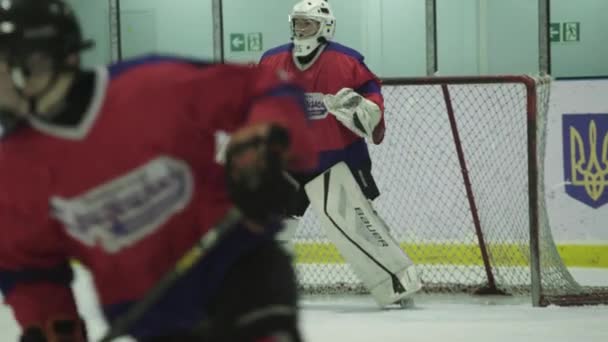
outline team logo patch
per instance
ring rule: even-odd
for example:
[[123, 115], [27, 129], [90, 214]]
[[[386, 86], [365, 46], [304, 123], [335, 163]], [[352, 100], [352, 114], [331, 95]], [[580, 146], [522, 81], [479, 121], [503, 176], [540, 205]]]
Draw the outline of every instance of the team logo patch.
[[563, 128], [564, 172], [567, 194], [572, 197], [594, 208], [598, 208], [608, 202], [608, 114], [563, 114]]
[[320, 93], [306, 93], [305, 96], [307, 113], [310, 120], [316, 120], [323, 119], [328, 116], [328, 111], [323, 101], [324, 94]]
[[51, 205], [53, 216], [63, 223], [70, 235], [88, 245], [93, 246], [98, 244], [106, 251], [114, 253], [137, 242], [155, 231], [175, 214], [187, 206], [192, 197], [193, 179], [189, 166], [183, 162], [166, 157], [162, 157], [151, 161], [121, 177], [101, 185], [81, 195], [71, 198], [51, 197]]

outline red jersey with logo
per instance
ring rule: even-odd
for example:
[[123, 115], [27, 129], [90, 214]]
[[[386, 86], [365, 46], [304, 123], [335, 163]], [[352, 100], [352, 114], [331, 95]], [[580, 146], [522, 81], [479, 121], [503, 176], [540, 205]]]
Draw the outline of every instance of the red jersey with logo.
[[[284, 71], [291, 75], [295, 75], [306, 93], [307, 107], [310, 121], [310, 126], [314, 136], [314, 147], [319, 155], [319, 166], [315, 172], [323, 171], [340, 161], [344, 161], [354, 168], [369, 160], [369, 154], [364, 140], [342, 124], [332, 115], [327, 110], [322, 100], [323, 96], [327, 94], [335, 94], [343, 88], [350, 88], [377, 104], [384, 113], [384, 106], [380, 81], [365, 65], [363, 56], [355, 50], [334, 42], [328, 42], [318, 57], [308, 69], [302, 71], [295, 64], [292, 53], [293, 44], [287, 44], [269, 50], [262, 56], [260, 64]], [[377, 145], [383, 140], [385, 128], [383, 117], [373, 133], [373, 140]]]
[[[310, 146], [302, 94], [297, 87], [283, 81], [276, 71], [268, 69], [225, 65], [204, 65], [190, 61], [151, 56], [96, 70], [94, 89], [84, 117], [77, 126], [62, 126], [32, 119], [29, 126], [16, 131], [0, 143], [0, 288], [20, 325], [44, 324], [49, 318], [76, 315], [76, 309], [69, 285], [71, 277], [68, 259], [77, 258], [92, 271], [102, 304], [111, 319], [124, 309], [121, 305], [140, 299], [211, 226], [226, 213], [231, 204], [225, 190], [222, 166], [215, 162], [215, 134], [219, 131], [231, 132], [246, 124], [261, 122], [275, 122], [287, 128], [291, 134], [294, 171], [316, 167], [316, 156]], [[166, 308], [162, 314], [175, 315], [204, 292], [204, 278], [188, 293], [183, 293], [183, 306]]]

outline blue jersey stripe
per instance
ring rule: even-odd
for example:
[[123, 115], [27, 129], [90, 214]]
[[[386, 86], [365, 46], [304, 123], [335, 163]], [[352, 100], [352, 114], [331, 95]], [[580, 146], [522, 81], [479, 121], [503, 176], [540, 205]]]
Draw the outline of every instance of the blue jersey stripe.
[[263, 54], [260, 60], [262, 60], [268, 57], [278, 54], [288, 51], [291, 51], [293, 48], [293, 43], [288, 43], [268, 50]]
[[338, 52], [345, 55], [352, 57], [361, 62], [363, 62], [364, 58], [359, 52], [351, 48], [332, 41], [328, 43], [326, 49], [325, 47], [325, 51], [331, 51]]
[[0, 270], [0, 291], [6, 296], [20, 283], [47, 282], [66, 286], [69, 287], [73, 279], [73, 271], [69, 263], [65, 262], [51, 269], [35, 269], [35, 268], [16, 271], [12, 271]]
[[353, 49], [335, 42], [329, 42], [327, 47], [326, 47], [325, 51], [332, 51], [340, 53], [355, 59], [367, 70], [371, 72], [371, 71], [365, 63], [364, 60], [364, 56], [357, 51]]
[[4, 271], [0, 271], [0, 291], [5, 297], [14, 287], [16, 282], [15, 278], [15, 273], [13, 272]]
[[376, 80], [369, 80], [361, 86], [355, 90], [357, 93], [365, 95], [366, 94], [372, 94], [376, 93], [377, 94], [381, 94], [381, 88], [379, 84]]
[[152, 54], [130, 59], [129, 59], [110, 65], [109, 68], [110, 77], [114, 78], [118, 77], [127, 72], [140, 66], [150, 65], [159, 63], [170, 62], [178, 62], [203, 67], [213, 65], [214, 63], [206, 61], [186, 58], [184, 57], [164, 55], [158, 55]]
[[317, 174], [328, 169], [339, 162], [343, 161], [352, 169], [356, 169], [367, 163], [371, 162], [366, 142], [362, 139], [360, 139], [343, 149], [338, 150], [324, 151], [320, 153], [318, 166], [315, 170], [310, 172], [310, 174]]

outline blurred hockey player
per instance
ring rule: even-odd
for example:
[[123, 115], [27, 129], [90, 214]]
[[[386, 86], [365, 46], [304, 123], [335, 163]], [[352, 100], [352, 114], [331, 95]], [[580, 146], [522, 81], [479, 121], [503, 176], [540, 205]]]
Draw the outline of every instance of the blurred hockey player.
[[[234, 204], [245, 216], [238, 226], [183, 277], [129, 330], [129, 334], [142, 341], [298, 341], [295, 281], [290, 259], [274, 241], [281, 205], [291, 185], [282, 175], [288, 170], [314, 169], [317, 160], [308, 135], [302, 92], [276, 71], [259, 67], [217, 65], [172, 57], [148, 56], [86, 71], [79, 66], [80, 53], [93, 44], [83, 40], [78, 22], [64, 0], [2, 0], [0, 7], [0, 77], [3, 136], [0, 145], [0, 290], [23, 330], [20, 342], [86, 342], [86, 326], [80, 318], [70, 286], [74, 276], [69, 261], [76, 258], [92, 272], [104, 315], [111, 322], [129, 310]], [[227, 154], [226, 168], [215, 161], [216, 132], [233, 133]]]
[[[310, 203], [321, 217], [327, 235], [338, 248], [380, 305], [386, 305], [406, 299], [420, 289], [420, 283], [412, 262], [389, 234], [386, 226], [368, 202], [379, 196], [379, 191], [372, 175], [372, 165], [366, 141], [380, 145], [385, 134], [384, 107], [380, 81], [364, 63], [364, 57], [355, 50], [332, 41], [336, 27], [336, 18], [327, 0], [303, 0], [295, 5], [289, 19], [293, 42], [268, 50], [262, 57], [259, 63], [298, 77], [305, 91], [311, 130], [315, 136], [314, 149], [318, 153], [320, 162], [317, 169], [311, 172], [292, 174], [301, 185], [301, 189], [289, 202], [286, 214], [294, 219], [288, 220], [286, 229], [279, 235], [279, 239], [289, 250], [293, 250], [292, 240], [297, 226], [297, 219], [303, 215]], [[332, 207], [326, 205], [330, 196], [330, 203], [340, 202], [339, 208], [349, 207], [349, 217], [344, 210], [331, 214]], [[336, 187], [337, 191], [347, 188], [348, 198], [326, 190]], [[341, 225], [336, 215], [344, 217]], [[329, 183], [331, 171], [334, 175]]]

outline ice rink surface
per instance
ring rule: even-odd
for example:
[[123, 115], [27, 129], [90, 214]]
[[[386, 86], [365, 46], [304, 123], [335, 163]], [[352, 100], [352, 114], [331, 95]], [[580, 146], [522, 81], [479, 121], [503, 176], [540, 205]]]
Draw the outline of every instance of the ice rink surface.
[[[307, 297], [302, 299], [302, 329], [307, 341], [358, 342], [423, 342], [427, 341], [454, 342], [508, 342], [523, 341], [546, 342], [608, 342], [608, 306], [532, 308], [529, 298], [472, 297], [463, 295], [424, 295], [417, 298], [415, 307], [407, 310], [397, 309], [379, 310], [370, 298], [365, 296], [323, 297]], [[93, 342], [102, 335], [106, 327], [96, 309], [96, 298], [92, 293], [90, 277], [84, 270], [78, 269], [74, 287], [81, 312], [87, 321]], [[0, 305], [0, 342], [17, 342], [18, 330], [8, 307]], [[579, 282], [585, 285], [608, 285], [608, 270], [575, 269], [571, 272]]]

